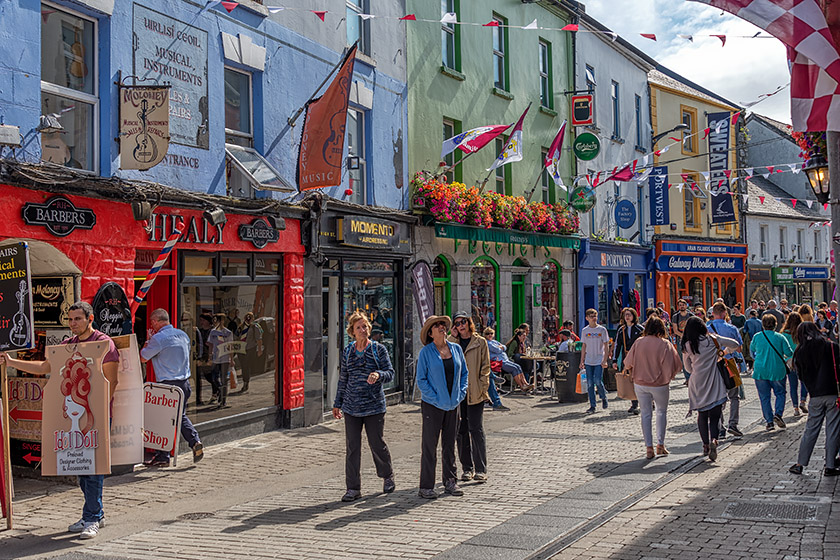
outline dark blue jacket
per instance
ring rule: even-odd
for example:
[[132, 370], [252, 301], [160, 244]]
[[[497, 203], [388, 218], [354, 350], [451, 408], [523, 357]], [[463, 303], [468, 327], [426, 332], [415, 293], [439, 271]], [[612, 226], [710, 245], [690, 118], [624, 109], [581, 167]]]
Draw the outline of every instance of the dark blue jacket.
[[[386, 405], [383, 384], [393, 380], [395, 374], [386, 346], [371, 340], [361, 357], [355, 350], [355, 342], [351, 342], [344, 350], [341, 359], [340, 372], [335, 400], [333, 406], [352, 416], [368, 416], [386, 412]], [[368, 376], [375, 371], [379, 373], [379, 379], [372, 385], [367, 383]]]

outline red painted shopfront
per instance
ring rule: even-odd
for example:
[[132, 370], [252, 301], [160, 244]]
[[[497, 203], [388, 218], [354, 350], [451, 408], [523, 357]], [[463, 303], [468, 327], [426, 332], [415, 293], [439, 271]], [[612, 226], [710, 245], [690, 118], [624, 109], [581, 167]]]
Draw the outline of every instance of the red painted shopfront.
[[[284, 230], [271, 228], [263, 217], [226, 212], [226, 223], [211, 226], [199, 209], [158, 206], [148, 222], [135, 221], [130, 203], [66, 194], [58, 194], [1, 184], [0, 242], [10, 239], [32, 240], [33, 277], [72, 276], [72, 293], [66, 297], [91, 301], [105, 282], [117, 282], [130, 301], [171, 232], [177, 228], [182, 234], [169, 260], [147, 296], [147, 301], [133, 318], [138, 339], [144, 339], [146, 313], [159, 306], [169, 311], [173, 323], [193, 337], [193, 393], [188, 410], [195, 422], [219, 420], [246, 412], [257, 418], [261, 409], [267, 418], [278, 418], [278, 408], [284, 411], [282, 422], [288, 425], [291, 410], [302, 408], [304, 399], [303, 340], [304, 325], [303, 258], [299, 220], [286, 217]], [[206, 342], [208, 333], [207, 319], [222, 312], [226, 317], [219, 328], [228, 328], [234, 336], [253, 328], [248, 344], [257, 358], [236, 357], [240, 391], [231, 388], [231, 400], [224, 409], [210, 403]], [[242, 392], [243, 375], [251, 379], [251, 389]], [[252, 313], [254, 317], [247, 325], [245, 319]]]

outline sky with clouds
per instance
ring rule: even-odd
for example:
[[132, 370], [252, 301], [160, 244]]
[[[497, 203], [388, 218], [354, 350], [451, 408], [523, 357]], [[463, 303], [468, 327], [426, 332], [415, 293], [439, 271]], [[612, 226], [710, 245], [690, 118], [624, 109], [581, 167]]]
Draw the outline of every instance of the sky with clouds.
[[[755, 101], [763, 94], [771, 93], [790, 82], [785, 47], [775, 38], [749, 38], [761, 30], [738, 17], [698, 2], [683, 0], [584, 0], [587, 13], [665, 66], [704, 87], [739, 105]], [[749, 110], [790, 124], [789, 87], [755, 106]], [[657, 42], [641, 37], [639, 33], [656, 33]], [[728, 35], [725, 46], [721, 46], [721, 41], [710, 34]], [[690, 41], [678, 35], [692, 35], [694, 39]]]

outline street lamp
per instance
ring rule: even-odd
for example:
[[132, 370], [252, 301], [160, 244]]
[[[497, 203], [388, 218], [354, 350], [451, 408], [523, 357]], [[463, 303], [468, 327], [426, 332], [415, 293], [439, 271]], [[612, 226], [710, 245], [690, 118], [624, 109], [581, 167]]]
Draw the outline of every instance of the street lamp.
[[669, 130], [652, 137], [652, 148], [655, 147], [656, 143], [662, 138], [671, 133], [676, 131], [685, 130], [690, 128], [687, 124], [681, 123]]
[[811, 187], [815, 194], [817, 199], [822, 204], [829, 202], [829, 172], [828, 163], [824, 157], [817, 156], [808, 160], [803, 168], [809, 181]]

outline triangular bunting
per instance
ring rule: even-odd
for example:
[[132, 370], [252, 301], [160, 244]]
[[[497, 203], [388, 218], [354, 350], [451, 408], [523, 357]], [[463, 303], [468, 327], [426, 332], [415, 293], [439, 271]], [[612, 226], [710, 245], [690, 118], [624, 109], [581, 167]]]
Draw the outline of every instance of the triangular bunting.
[[714, 34], [710, 35], [713, 37], [716, 37], [721, 40], [722, 44], [722, 46], [725, 46], [726, 40], [726, 35]]
[[693, 36], [691, 35], [680, 34], [679, 37], [688, 40], [689, 42], [693, 42]]
[[773, 173], [774, 171], [775, 166], [767, 166], [767, 173]]
[[724, 170], [724, 173], [727, 178], [731, 178], [732, 172], [733, 171], [726, 169], [728, 170]]
[[522, 28], [523, 29], [531, 30], [538, 29], [537, 19], [535, 18], [532, 22]]
[[562, 28], [561, 27], [561, 31], [573, 31], [575, 32], [579, 30], [579, 28], [578, 24], [568, 24]]
[[370, 14], [359, 14], [359, 16], [361, 19], [366, 21], [375, 17], [377, 16]]
[[221, 1], [221, 5], [225, 8], [228, 13], [230, 13], [239, 5], [237, 2], [231, 1]]
[[748, 202], [749, 196], [748, 194], [742, 194], [742, 199], [745, 204]]
[[651, 33], [640, 33], [641, 36], [648, 39], [655, 41], [657, 40], [656, 37], [656, 35]]
[[440, 22], [445, 24], [448, 23], [458, 23], [457, 17], [457, 13], [451, 12], [453, 13], [445, 13], [443, 17], [441, 18]]
[[806, 200], [805, 202], [809, 209], [812, 208], [813, 202], [813, 200]]
[[753, 176], [754, 168], [750, 167], [751, 168], [746, 168], [747, 179]]
[[399, 20], [406, 21], [416, 21], [417, 18], [416, 18], [415, 14], [409, 14], [400, 18], [399, 19]]
[[681, 193], [683, 189], [684, 185], [683, 183], [680, 183], [676, 185], [677, 190]]
[[499, 27], [499, 22], [496, 20], [491, 20], [491, 21], [482, 25], [482, 26], [489, 27]]
[[270, 13], [279, 13], [279, 12], [284, 10], [286, 8], [284, 7], [267, 7]]
[[765, 197], [764, 196], [760, 196], [758, 197], [761, 204], [763, 205], [765, 201]]
[[734, 113], [731, 118], [731, 125], [734, 126], [735, 126], [741, 113], [740, 111], [735, 113]]
[[799, 164], [788, 164], [789, 169], [795, 174], [798, 174], [801, 170], [801, 165]]
[[707, 127], [708, 128], [705, 128], [703, 132], [704, 132], [702, 139], [706, 139], [710, 133], [711, 132], [711, 128]]
[[768, 179], [770, 174], [768, 173], [761, 173], [763, 174], [759, 174], [761, 175], [766, 179]]
[[828, 202], [827, 204], [826, 202], [823, 206], [824, 210], [827, 211], [829, 206]]
[[611, 42], [615, 42], [617, 40], [618, 36], [619, 35], [615, 32], [610, 32], [606, 33], [611, 37]]
[[329, 12], [325, 10], [321, 10], [315, 11], [317, 10], [311, 10], [323, 23], [325, 20], [325, 15]]
[[798, 199], [791, 199], [792, 205], [793, 208], [795, 209], [798, 202]]

